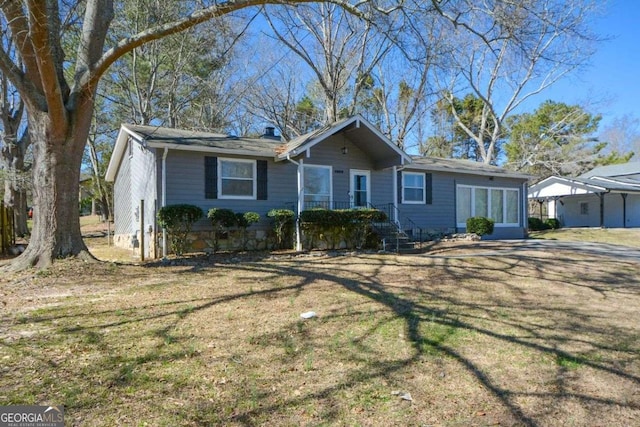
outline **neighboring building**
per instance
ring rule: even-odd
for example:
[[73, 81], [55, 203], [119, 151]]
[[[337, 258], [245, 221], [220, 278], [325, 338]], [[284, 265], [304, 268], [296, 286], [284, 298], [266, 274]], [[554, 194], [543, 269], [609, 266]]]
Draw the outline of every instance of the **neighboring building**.
[[549, 217], [558, 219], [563, 227], [640, 227], [640, 162], [629, 162], [631, 163], [598, 167], [576, 178], [569, 178], [554, 176], [545, 179], [531, 186], [529, 190], [529, 199], [537, 201], [542, 204], [546, 203]]
[[[227, 208], [238, 212], [255, 211], [264, 217], [263, 222], [253, 227], [259, 235], [268, 227], [267, 211], [276, 208], [287, 208], [296, 212], [315, 207], [336, 209], [354, 207], [375, 207], [386, 211], [396, 223], [414, 235], [416, 230], [464, 231], [467, 217], [486, 216], [496, 219], [494, 238], [523, 238], [526, 234], [527, 176], [471, 161], [412, 157], [399, 148], [361, 116], [354, 116], [285, 143], [269, 128], [261, 138], [254, 139], [149, 126], [122, 125], [106, 175], [107, 181], [114, 181], [115, 242], [122, 247], [131, 247], [132, 242], [140, 239], [140, 219], [144, 215], [146, 242], [155, 242], [155, 214], [161, 206], [182, 203], [199, 205], [205, 212], [214, 207]], [[207, 232], [208, 221], [203, 218], [195, 231]], [[153, 253], [153, 246], [144, 249], [147, 256]], [[140, 212], [140, 200], [144, 200], [144, 213]], [[195, 249], [203, 249], [204, 242], [198, 242]]]

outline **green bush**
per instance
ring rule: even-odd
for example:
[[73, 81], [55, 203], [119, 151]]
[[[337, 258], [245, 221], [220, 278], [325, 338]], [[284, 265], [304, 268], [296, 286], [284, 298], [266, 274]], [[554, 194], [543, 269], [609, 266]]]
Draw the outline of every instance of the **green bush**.
[[213, 208], [208, 211], [207, 217], [209, 218], [214, 229], [214, 251], [218, 251], [220, 246], [219, 243], [220, 236], [222, 233], [229, 232], [233, 229], [240, 233], [242, 244], [242, 249], [246, 251], [246, 246], [248, 241], [246, 231], [253, 224], [259, 222], [260, 218], [259, 214], [255, 212], [237, 213], [225, 208]]
[[88, 197], [80, 200], [80, 214], [82, 215], [91, 213], [92, 205], [92, 198]]
[[292, 210], [284, 209], [272, 209], [267, 213], [267, 217], [272, 218], [273, 222], [273, 229], [276, 236], [276, 243], [278, 248], [284, 248], [285, 242], [288, 240], [293, 241], [288, 237], [292, 237], [295, 214]]
[[547, 228], [555, 230], [560, 228], [560, 223], [558, 219], [554, 218], [548, 218], [548, 219], [544, 221], [544, 224]]
[[528, 229], [532, 231], [539, 231], [547, 229], [547, 227], [543, 221], [539, 218], [535, 217], [529, 217], [528, 220]]
[[214, 251], [219, 251], [219, 240], [222, 233], [226, 232], [237, 224], [237, 219], [236, 215], [232, 210], [223, 208], [210, 208], [207, 215], [214, 229]]
[[187, 250], [187, 237], [191, 229], [193, 224], [203, 216], [203, 210], [197, 206], [186, 204], [178, 204], [161, 207], [156, 216], [161, 227], [166, 228], [169, 234], [171, 249], [176, 255], [181, 255]]
[[467, 233], [473, 233], [477, 234], [481, 236], [486, 235], [492, 235], [494, 228], [494, 220], [484, 217], [469, 217], [466, 222], [466, 229]]
[[244, 213], [236, 213], [236, 225], [240, 230], [242, 242], [242, 249], [246, 251], [248, 240], [246, 231], [251, 225], [260, 221], [260, 215], [255, 212], [246, 212]]
[[235, 226], [237, 221], [236, 214], [232, 210], [223, 208], [213, 208], [208, 211], [207, 216], [210, 220], [215, 229], [220, 229], [229, 228]]
[[249, 227], [253, 224], [259, 222], [260, 218], [259, 214], [255, 212], [246, 212], [244, 213], [236, 213], [236, 225], [241, 228], [245, 229]]
[[367, 245], [367, 242], [372, 231], [371, 226], [371, 222], [381, 222], [387, 220], [387, 216], [384, 212], [374, 209], [349, 209], [341, 210], [311, 209], [302, 212], [300, 216], [302, 229], [304, 230], [308, 246], [315, 247], [318, 240], [324, 241], [328, 247], [334, 249], [343, 241], [345, 242], [348, 247], [355, 247], [359, 248]]

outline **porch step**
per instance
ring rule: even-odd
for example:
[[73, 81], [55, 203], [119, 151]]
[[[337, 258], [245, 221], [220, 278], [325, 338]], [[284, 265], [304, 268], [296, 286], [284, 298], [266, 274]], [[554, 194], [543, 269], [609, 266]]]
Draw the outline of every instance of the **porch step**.
[[384, 250], [388, 252], [409, 253], [414, 253], [418, 251], [413, 240], [393, 223], [374, 223], [373, 226], [376, 232], [384, 244]]

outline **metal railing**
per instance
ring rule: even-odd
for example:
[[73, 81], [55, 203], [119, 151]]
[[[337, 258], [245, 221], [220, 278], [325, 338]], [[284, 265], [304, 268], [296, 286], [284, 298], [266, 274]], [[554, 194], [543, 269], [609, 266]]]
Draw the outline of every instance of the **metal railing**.
[[[331, 210], [361, 208], [377, 209], [385, 213], [388, 219], [382, 223], [394, 233], [396, 252], [399, 250], [401, 240], [407, 240], [412, 243], [417, 241], [421, 247], [425, 234], [423, 228], [418, 226], [412, 219], [402, 213], [395, 204], [391, 203], [379, 205], [373, 205], [369, 203], [365, 206], [354, 206], [353, 201], [304, 201], [304, 210], [317, 209], [327, 209]], [[292, 202], [284, 203], [285, 208], [296, 211], [296, 203]], [[383, 238], [383, 248], [385, 251], [387, 245], [392, 243]]]
[[304, 206], [305, 210], [314, 209], [318, 209], [339, 210], [343, 209], [366, 208], [373, 208], [369, 203], [365, 206], [356, 206], [353, 202], [349, 201], [333, 201], [329, 202], [325, 201], [305, 201]]
[[395, 223], [399, 230], [412, 240], [422, 243], [424, 234], [424, 229], [416, 224], [412, 219], [402, 213], [396, 205], [392, 203], [376, 206], [374, 207], [386, 213], [390, 221]]

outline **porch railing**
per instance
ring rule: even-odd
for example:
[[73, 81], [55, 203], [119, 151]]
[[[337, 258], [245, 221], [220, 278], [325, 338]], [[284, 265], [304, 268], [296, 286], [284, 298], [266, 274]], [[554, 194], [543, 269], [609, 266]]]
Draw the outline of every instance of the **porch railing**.
[[[395, 251], [399, 251], [402, 241], [409, 243], [417, 242], [421, 245], [426, 235], [425, 230], [417, 225], [412, 219], [402, 213], [397, 206], [392, 203], [377, 205], [373, 205], [368, 202], [367, 206], [359, 206], [379, 210], [386, 214], [388, 220], [383, 223], [392, 231], [388, 237], [393, 240], [385, 242], [383, 237], [383, 244], [388, 245], [395, 248]], [[334, 201], [330, 202], [322, 201], [306, 201], [304, 204], [304, 210], [315, 209], [328, 209], [333, 210], [358, 208], [350, 201]], [[285, 204], [286, 209], [296, 210], [296, 203], [290, 202]]]
[[333, 201], [329, 202], [323, 201], [305, 201], [304, 206], [305, 210], [312, 209], [327, 209], [331, 210], [348, 209], [361, 207], [364, 208], [373, 208], [369, 203], [367, 206], [355, 206], [353, 202], [347, 201]]
[[390, 220], [395, 222], [400, 230], [406, 233], [410, 237], [415, 240], [422, 241], [424, 229], [416, 224], [411, 218], [403, 214], [395, 204], [389, 203], [390, 204], [378, 205], [374, 207], [386, 213]]

